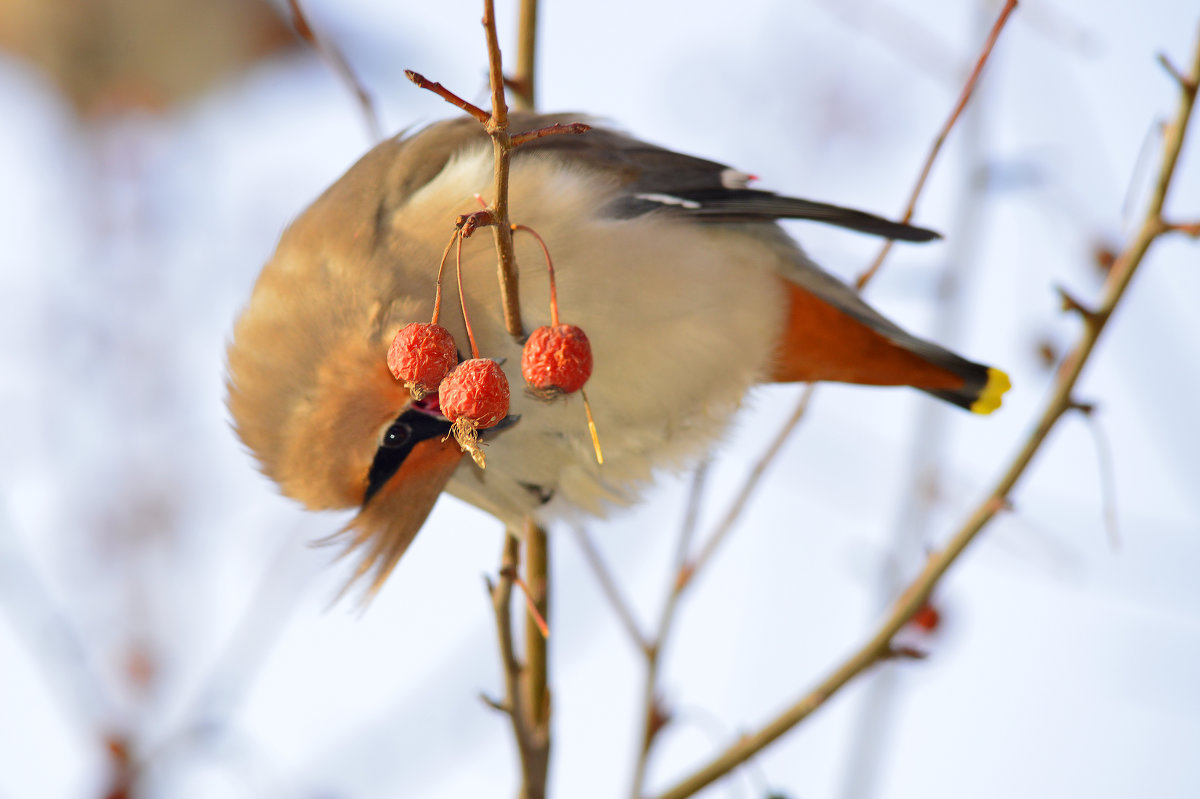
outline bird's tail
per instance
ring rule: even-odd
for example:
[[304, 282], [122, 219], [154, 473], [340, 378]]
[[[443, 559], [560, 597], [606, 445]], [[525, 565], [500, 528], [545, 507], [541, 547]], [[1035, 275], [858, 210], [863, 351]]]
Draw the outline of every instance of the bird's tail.
[[776, 382], [829, 381], [871, 385], [910, 386], [975, 413], [988, 414], [1000, 407], [1002, 396], [1011, 386], [1008, 376], [1001, 370], [969, 361], [941, 347], [907, 333], [869, 307], [855, 292], [832, 276], [814, 269], [801, 275], [804, 285], [786, 279], [789, 302], [788, 318], [772, 377]]

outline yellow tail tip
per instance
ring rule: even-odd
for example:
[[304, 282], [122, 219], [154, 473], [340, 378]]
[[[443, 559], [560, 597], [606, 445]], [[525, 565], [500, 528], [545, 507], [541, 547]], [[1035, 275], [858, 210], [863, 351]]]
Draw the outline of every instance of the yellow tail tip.
[[972, 412], [980, 414], [990, 414], [1001, 406], [1003, 394], [1011, 388], [1011, 381], [1006, 373], [998, 369], [988, 368], [987, 372], [988, 378], [978, 397], [969, 407]]

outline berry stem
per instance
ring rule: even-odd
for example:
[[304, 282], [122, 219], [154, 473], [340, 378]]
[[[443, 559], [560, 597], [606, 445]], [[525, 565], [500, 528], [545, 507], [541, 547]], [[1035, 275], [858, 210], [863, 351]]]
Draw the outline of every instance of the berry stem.
[[603, 465], [604, 461], [599, 440], [596, 426], [588, 398], [585, 391], [581, 387], [580, 391], [583, 401], [589, 429], [598, 465]]
[[431, 322], [434, 325], [438, 324], [439, 319], [442, 294], [442, 284], [444, 268], [451, 248], [454, 244], [455, 240], [459, 238], [459, 232], [456, 230], [446, 247], [443, 253], [440, 264], [436, 282], [434, 307]]
[[548, 269], [551, 318], [551, 325], [555, 327], [559, 326], [558, 306], [557, 302], [555, 273], [552, 261], [547, 245], [539, 234], [531, 227], [520, 224], [514, 224], [510, 227], [515, 231], [520, 230], [532, 234], [542, 248]]
[[531, 620], [537, 628], [541, 635], [543, 640], [548, 639], [550, 633], [547, 622], [537, 607], [531, 591], [525, 581], [519, 576], [515, 576], [514, 581], [523, 593], [526, 601], [529, 616]]
[[465, 296], [463, 292], [461, 259], [462, 249], [462, 236], [457, 236], [458, 244], [456, 256], [456, 266], [458, 290], [460, 297], [460, 305], [462, 310], [464, 322], [470, 343], [472, 353], [472, 357], [478, 359], [480, 356], [473, 333], [465, 303]]

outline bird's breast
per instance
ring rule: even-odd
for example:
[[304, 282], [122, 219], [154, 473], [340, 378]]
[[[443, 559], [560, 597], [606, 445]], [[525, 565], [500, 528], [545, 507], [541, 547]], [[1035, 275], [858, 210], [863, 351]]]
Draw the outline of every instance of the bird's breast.
[[[572, 507], [598, 514], [608, 502], [630, 502], [656, 468], [681, 466], [713, 445], [749, 388], [769, 375], [786, 315], [786, 292], [779, 290], [778, 253], [736, 227], [703, 226], [661, 215], [615, 220], [601, 215], [617, 187], [592, 173], [564, 167], [552, 158], [515, 160], [510, 187], [511, 221], [534, 228], [547, 243], [555, 267], [561, 322], [581, 326], [591, 341], [596, 366], [586, 387], [605, 457], [604, 466], [597, 465], [579, 394], [546, 402], [524, 391], [520, 370], [521, 345], [504, 331], [492, 237], [483, 230], [464, 243], [461, 267], [465, 303], [482, 357], [500, 358], [513, 389], [511, 411], [522, 419], [487, 445], [485, 471], [466, 461], [451, 483], [450, 492], [510, 521], [551, 501], [547, 508]], [[439, 258], [452, 233], [455, 216], [479, 208], [475, 194], [491, 199], [491, 148], [457, 158], [395, 213], [391, 232], [406, 270], [397, 292], [418, 298], [420, 310], [431, 307]], [[521, 308], [526, 331], [549, 322], [549, 284], [543, 252], [531, 235], [516, 232]], [[466, 358], [470, 349], [452, 275], [456, 256], [451, 255], [441, 314]], [[396, 297], [397, 324], [411, 320], [413, 300]], [[445, 219], [445, 226], [429, 227], [428, 219]]]

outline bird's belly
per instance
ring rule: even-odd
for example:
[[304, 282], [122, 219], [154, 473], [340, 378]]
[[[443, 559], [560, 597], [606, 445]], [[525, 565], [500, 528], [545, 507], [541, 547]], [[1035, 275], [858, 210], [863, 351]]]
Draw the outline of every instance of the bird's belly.
[[[465, 459], [448, 488], [455, 495], [511, 522], [540, 507], [601, 513], [607, 504], [631, 502], [656, 468], [678, 468], [707, 450], [720, 435], [749, 387], [769, 376], [786, 315], [787, 297], [777, 270], [780, 253], [734, 226], [703, 226], [664, 215], [620, 220], [598, 217], [608, 187], [583, 173], [567, 171], [550, 163], [533, 162], [513, 171], [511, 194], [512, 221], [534, 228], [546, 241], [554, 261], [561, 321], [580, 326], [590, 339], [596, 366], [586, 387], [606, 462], [597, 465], [580, 394], [545, 402], [526, 393], [520, 373], [520, 347], [503, 330], [491, 236], [478, 234], [467, 242], [463, 258], [464, 289], [481, 356], [501, 358], [512, 388], [512, 412], [522, 420], [487, 444], [485, 471]], [[549, 322], [548, 278], [543, 253], [531, 235], [516, 233], [522, 315], [526, 331]], [[456, 196], [468, 211], [473, 191], [488, 192], [489, 162], [447, 170], [442, 189], [430, 194], [430, 201]], [[442, 318], [465, 350], [466, 332], [458, 322], [457, 295], [450, 286]]]

